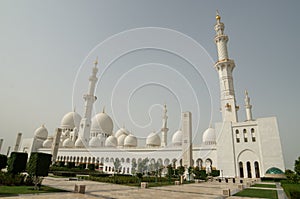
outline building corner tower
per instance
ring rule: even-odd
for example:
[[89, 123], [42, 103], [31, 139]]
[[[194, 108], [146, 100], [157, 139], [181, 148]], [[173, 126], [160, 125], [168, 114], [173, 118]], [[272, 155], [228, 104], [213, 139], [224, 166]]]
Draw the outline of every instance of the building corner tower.
[[88, 93], [83, 96], [83, 97], [85, 101], [84, 111], [84, 115], [82, 119], [81, 120], [79, 130], [79, 134], [78, 138], [75, 143], [75, 146], [80, 148], [88, 145], [88, 142], [90, 137], [91, 121], [91, 117], [93, 105], [97, 98], [94, 94], [95, 90], [95, 86], [98, 80], [97, 75], [96, 77], [98, 70], [97, 66], [98, 64], [98, 60], [94, 61], [94, 66], [92, 70], [92, 74], [89, 78], [89, 86]]
[[228, 36], [224, 34], [224, 27], [225, 29], [224, 23], [220, 22], [221, 18], [217, 11], [216, 18], [217, 23], [214, 27], [216, 34], [214, 40], [217, 47], [218, 59], [214, 66], [218, 72], [220, 84], [221, 109], [223, 121], [227, 121], [236, 122], [238, 121], [237, 112], [239, 108], [236, 104], [232, 73], [235, 66], [234, 60], [229, 59], [227, 48]]
[[167, 133], [169, 129], [167, 127], [167, 118], [168, 120], [167, 112], [167, 108], [166, 104], [164, 104], [162, 121], [163, 121], [161, 132], [162, 132], [161, 146], [164, 147], [168, 146], [167, 145]]

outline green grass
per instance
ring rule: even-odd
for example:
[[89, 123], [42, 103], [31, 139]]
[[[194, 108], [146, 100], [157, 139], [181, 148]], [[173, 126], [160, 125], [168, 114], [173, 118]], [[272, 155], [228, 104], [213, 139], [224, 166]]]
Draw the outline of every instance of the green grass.
[[11, 196], [16, 196], [19, 194], [36, 194], [41, 193], [58, 192], [65, 192], [65, 190], [58, 189], [46, 186], [42, 186], [40, 190], [34, 190], [34, 186], [0, 186], [0, 197]]
[[270, 188], [276, 188], [276, 185], [272, 184], [257, 184], [250, 186], [253, 187], [257, 187]]
[[299, 198], [300, 194], [300, 184], [283, 184], [280, 186], [282, 186], [286, 194], [289, 198]]
[[249, 197], [268, 198], [273, 199], [278, 199], [277, 192], [276, 190], [267, 190], [251, 189], [245, 189], [235, 194], [234, 195], [234, 196]]

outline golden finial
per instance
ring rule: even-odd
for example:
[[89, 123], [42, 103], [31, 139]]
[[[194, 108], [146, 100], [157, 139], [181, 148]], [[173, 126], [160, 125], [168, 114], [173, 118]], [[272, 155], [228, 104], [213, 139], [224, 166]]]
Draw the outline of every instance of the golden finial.
[[245, 95], [248, 96], [248, 92], [249, 91], [245, 90]]
[[98, 64], [98, 55], [96, 59], [94, 62], [95, 68]]
[[216, 10], [216, 20], [219, 21], [220, 21], [221, 18], [219, 14], [218, 10]]

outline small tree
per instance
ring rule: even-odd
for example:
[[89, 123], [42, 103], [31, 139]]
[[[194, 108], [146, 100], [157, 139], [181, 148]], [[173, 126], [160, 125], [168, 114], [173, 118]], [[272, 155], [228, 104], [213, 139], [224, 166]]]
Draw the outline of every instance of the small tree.
[[132, 161], [131, 172], [132, 174], [136, 174], [136, 173], [137, 169], [136, 171], [137, 165], [136, 161]]
[[119, 159], [117, 157], [114, 162], [114, 167], [116, 172], [117, 170], [117, 174], [119, 174], [121, 166], [121, 163]]
[[0, 170], [4, 168], [6, 168], [7, 164], [7, 156], [2, 154], [0, 154]]
[[27, 160], [28, 158], [28, 154], [26, 153], [16, 152], [12, 152], [11, 155], [8, 160], [8, 166], [7, 171], [12, 174], [14, 175], [19, 173], [25, 171], [26, 167]]
[[300, 157], [298, 157], [298, 160], [295, 160], [294, 169], [294, 170], [299, 177], [300, 175]]
[[178, 173], [181, 177], [183, 175], [185, 170], [184, 166], [180, 166], [176, 169], [178, 169]]
[[30, 159], [27, 166], [27, 170], [29, 175], [33, 177], [33, 180], [35, 185], [35, 189], [39, 189], [43, 178], [40, 177], [44, 176], [48, 176], [48, 174], [49, 168], [51, 164], [51, 161], [52, 155], [50, 154], [41, 153], [37, 152], [33, 152], [35, 153], [31, 153]]

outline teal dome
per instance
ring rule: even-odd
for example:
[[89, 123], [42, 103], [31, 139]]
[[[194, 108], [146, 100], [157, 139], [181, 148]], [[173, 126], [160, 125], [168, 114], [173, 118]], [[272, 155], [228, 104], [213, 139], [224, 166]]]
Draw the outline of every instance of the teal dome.
[[285, 173], [281, 170], [275, 167], [273, 167], [269, 169], [266, 171], [266, 174], [283, 174]]

